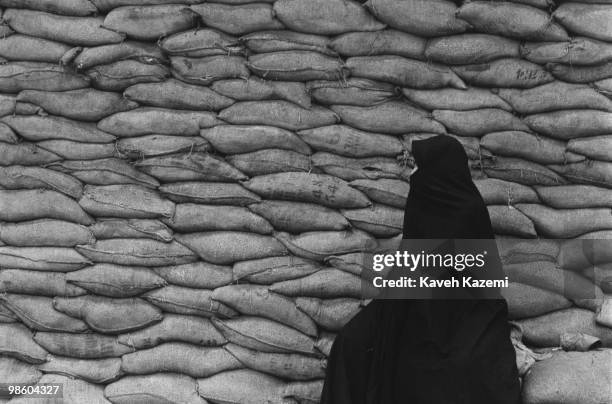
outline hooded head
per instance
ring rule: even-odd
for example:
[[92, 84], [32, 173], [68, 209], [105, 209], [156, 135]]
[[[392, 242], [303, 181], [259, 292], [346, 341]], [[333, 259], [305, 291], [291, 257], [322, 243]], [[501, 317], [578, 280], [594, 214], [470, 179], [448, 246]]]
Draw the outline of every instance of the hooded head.
[[[410, 188], [404, 218], [404, 233], [406, 238], [427, 237], [431, 238], [454, 237], [467, 237], [479, 238], [483, 235], [492, 235], [487, 209], [482, 198], [471, 177], [467, 155], [461, 143], [452, 136], [438, 135], [433, 137], [412, 142], [412, 152], [418, 169], [410, 177]], [[483, 226], [474, 226], [480, 222]]]

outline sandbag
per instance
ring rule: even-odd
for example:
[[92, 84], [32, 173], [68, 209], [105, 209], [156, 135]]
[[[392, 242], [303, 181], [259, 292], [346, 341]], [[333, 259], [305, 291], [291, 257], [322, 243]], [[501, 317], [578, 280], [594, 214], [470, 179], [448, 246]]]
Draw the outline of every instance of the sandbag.
[[175, 110], [147, 107], [143, 107], [129, 111], [117, 113], [106, 118], [98, 122], [98, 128], [121, 137], [127, 137], [152, 134], [179, 135], [184, 136], [188, 135], [193, 136], [199, 135], [200, 129], [210, 127], [221, 123], [215, 118], [215, 114], [207, 111], [195, 111]]
[[358, 179], [371, 179], [390, 178], [395, 179], [400, 178], [403, 168], [396, 159], [385, 157], [371, 157], [358, 159], [340, 156], [334, 154], [323, 152], [317, 152], [311, 156], [311, 162], [312, 166], [320, 169], [327, 174], [340, 178], [346, 181], [352, 181]]
[[567, 140], [579, 137], [606, 135], [612, 130], [612, 113], [602, 111], [583, 109], [576, 109], [536, 114], [527, 116], [524, 121], [531, 129], [551, 137]]
[[607, 208], [612, 207], [612, 190], [589, 185], [564, 185], [566, 186], [548, 187], [536, 187], [535, 189], [540, 199], [547, 205], [559, 209], [584, 208]]
[[512, 206], [504, 205], [489, 205], [487, 207], [493, 230], [497, 234], [503, 234], [520, 237], [529, 238], [535, 238], [537, 235], [533, 222], [525, 215], [523, 213]]
[[577, 306], [594, 311], [600, 310], [602, 303], [602, 292], [600, 288], [584, 277], [574, 272], [560, 268], [556, 263], [547, 261], [533, 261], [528, 263], [512, 264], [507, 265], [503, 268], [510, 281], [518, 282], [541, 288], [561, 295], [573, 301]]
[[591, 84], [597, 91], [609, 97], [612, 96], [612, 78], [608, 79], [607, 79], [596, 81], [597, 82]]
[[234, 317], [239, 314], [230, 307], [211, 299], [212, 290], [187, 288], [173, 285], [169, 285], [162, 288], [150, 291], [141, 296], [144, 299], [159, 307], [165, 312], [178, 314], [193, 315], [204, 317], [212, 317], [214, 316], [228, 318]]
[[89, 86], [89, 78], [57, 64], [50, 63], [30, 62], [11, 62], [0, 65], [0, 91], [11, 93], [16, 93], [22, 90], [63, 91], [79, 89], [84, 88]]
[[268, 200], [258, 203], [249, 205], [248, 209], [266, 219], [276, 230], [285, 231], [292, 233], [299, 233], [307, 231], [324, 230], [343, 230], [350, 226], [349, 222], [340, 214], [335, 210], [316, 204], [301, 202]]
[[528, 344], [540, 347], [558, 347], [560, 344], [560, 336], [564, 333], [582, 333], [600, 338], [604, 347], [608, 347], [612, 346], [612, 329], [596, 324], [595, 319], [596, 314], [588, 310], [577, 308], [567, 308], [569, 309], [560, 310], [540, 316], [517, 321], [523, 330], [523, 340]]
[[411, 0], [398, 2], [390, 0], [369, 0], [364, 4], [374, 16], [391, 27], [414, 34], [427, 37], [431, 37], [447, 35], [459, 34], [466, 31], [470, 25], [464, 21], [456, 18], [457, 7], [453, 2], [442, 0], [427, 1]]
[[575, 352], [557, 352], [549, 359], [537, 362], [533, 365], [524, 379], [523, 390], [523, 401], [527, 404], [536, 404], [552, 402], [564, 403], [577, 402], [588, 404], [602, 403], [609, 399], [610, 385], [609, 373], [612, 356], [609, 350], [579, 353]]
[[612, 229], [612, 216], [609, 209], [605, 208], [571, 209], [554, 209], [538, 204], [517, 204], [516, 207], [529, 217], [534, 223], [538, 234], [554, 238], [572, 238], [592, 231]]
[[105, 16], [102, 26], [108, 29], [125, 34], [130, 38], [147, 41], [155, 40], [161, 37], [191, 28], [197, 23], [197, 14], [187, 7], [183, 5], [154, 5], [150, 6], [128, 6], [114, 9]]
[[471, 87], [465, 90], [446, 88], [430, 90], [421, 90], [406, 88], [402, 88], [402, 94], [409, 100], [423, 108], [430, 110], [446, 110], [465, 111], [483, 108], [499, 108], [510, 112], [513, 108], [505, 101], [488, 89]]
[[518, 88], [525, 89], [545, 84], [554, 81], [553, 75], [542, 67], [534, 63], [522, 59], [514, 58], [502, 58], [488, 63], [453, 66], [452, 69], [459, 77], [468, 83], [476, 86], [489, 87]]
[[362, 303], [360, 300], [348, 298], [341, 298], [324, 300], [316, 298], [299, 297], [295, 299], [298, 308], [307, 314], [320, 326], [329, 330], [339, 330], [355, 315], [359, 312], [362, 307]]
[[383, 133], [398, 135], [408, 132], [421, 132], [441, 134], [445, 134], [446, 130], [442, 124], [434, 120], [423, 111], [412, 106], [405, 102], [393, 100], [367, 107], [363, 107], [347, 105], [334, 105], [330, 107], [341, 118], [342, 122], [348, 125], [361, 130]]
[[122, 156], [135, 160], [141, 159], [144, 157], [158, 156], [189, 151], [196, 152], [205, 152], [210, 150], [210, 145], [206, 140], [199, 137], [193, 136], [157, 135], [147, 135], [143, 136], [122, 138], [115, 143], [117, 153]]
[[177, 55], [191, 57], [202, 57], [220, 55], [238, 55], [244, 53], [244, 49], [238, 42], [238, 38], [210, 28], [196, 28], [196, 29], [173, 34], [164, 38], [159, 41], [160, 48], [170, 55]]
[[143, 63], [137, 60], [119, 60], [107, 64], [95, 65], [84, 72], [91, 81], [91, 85], [95, 88], [108, 91], [116, 91], [120, 92], [133, 85], [140, 83], [157, 82], [161, 82], [171, 75], [169, 70], [158, 62], [151, 63], [147, 61]]
[[40, 365], [38, 369], [45, 373], [64, 375], [96, 384], [106, 384], [113, 381], [124, 375], [121, 369], [121, 359], [117, 358], [110, 358], [90, 360], [65, 357], [52, 355], [48, 355], [45, 363]]
[[565, 179], [549, 168], [545, 166], [522, 159], [513, 157], [496, 157], [491, 161], [483, 161], [481, 165], [485, 173], [490, 177], [526, 185], [542, 185], [546, 186], [561, 185], [568, 183]]
[[364, 290], [361, 279], [356, 275], [340, 270], [333, 268], [326, 268], [304, 277], [292, 280], [283, 281], [272, 284], [269, 289], [274, 292], [288, 296], [312, 297], [325, 298], [338, 298], [342, 297], [349, 298], [363, 298]]
[[549, 165], [550, 169], [562, 175], [566, 178], [576, 183], [587, 184], [608, 188], [612, 188], [612, 164], [608, 162], [603, 162], [595, 160], [586, 160], [582, 162], [559, 165]]
[[18, 318], [12, 311], [2, 304], [0, 304], [0, 323], [7, 324], [14, 323], [18, 322]]
[[313, 261], [291, 255], [287, 256], [272, 257], [253, 260], [247, 260], [234, 263], [232, 271], [235, 280], [244, 280], [251, 283], [260, 284], [270, 284], [281, 281], [299, 278], [313, 273], [321, 269], [321, 265]]
[[0, 248], [0, 267], [45, 271], [68, 272], [80, 269], [91, 264], [91, 262], [71, 248], [53, 247], [14, 247], [4, 246]]
[[275, 18], [275, 13], [271, 5], [262, 2], [248, 4], [232, 5], [219, 4], [217, 3], [212, 4], [208, 3], [191, 6], [191, 9], [200, 15], [205, 25], [209, 27], [215, 28], [232, 35], [241, 35], [256, 31], [273, 30], [283, 29], [284, 25], [280, 21]]
[[451, 132], [461, 136], [481, 136], [488, 133], [502, 131], [528, 131], [529, 127], [518, 118], [509, 112], [500, 109], [492, 108], [484, 108], [468, 111], [440, 110], [434, 110], [432, 113], [433, 118], [441, 123]]
[[0, 186], [9, 189], [48, 189], [60, 192], [75, 199], [79, 199], [82, 195], [83, 186], [78, 180], [69, 175], [44, 168], [38, 167], [31, 167], [16, 165], [5, 167], [0, 167]]
[[42, 11], [70, 16], [86, 16], [94, 14], [97, 14], [98, 10], [92, 2], [85, 0], [63, 0], [59, 1], [53, 0], [0, 0], [0, 6], [7, 8], [22, 8]]
[[141, 171], [156, 178], [162, 182], [199, 181], [228, 181], [226, 182], [245, 180], [249, 177], [227, 162], [221, 157], [208, 153], [193, 153], [187, 152], [162, 156], [150, 157], [134, 164]]
[[157, 373], [157, 374], [133, 376], [126, 376], [113, 383], [106, 386], [104, 390], [104, 396], [110, 400], [114, 404], [145, 403], [157, 404], [168, 403], [201, 404], [205, 404], [208, 402], [198, 395], [197, 383], [194, 379], [186, 375], [175, 373]]
[[245, 206], [251, 203], [259, 202], [261, 199], [258, 195], [246, 189], [239, 184], [230, 183], [192, 182], [178, 182], [180, 183], [163, 184], [159, 187], [159, 191], [171, 200], [180, 203], [199, 203], [217, 205], [228, 205]]
[[98, 91], [93, 89], [82, 89], [62, 92], [49, 92], [34, 90], [27, 90], [20, 92], [17, 98], [18, 101], [29, 102], [40, 106], [48, 113], [82, 121], [96, 121], [115, 113], [125, 111], [136, 108], [138, 104], [132, 101], [127, 100], [120, 95], [115, 93]]
[[285, 255], [287, 252], [284, 246], [273, 237], [254, 233], [231, 231], [210, 231], [201, 233], [179, 234], [175, 235], [176, 240], [196, 252], [203, 260], [216, 264], [232, 264], [233, 262], [251, 259], [262, 258], [279, 255]]
[[533, 114], [558, 110], [573, 109], [592, 109], [597, 110], [612, 111], [612, 101], [589, 86], [578, 84], [565, 83], [561, 81], [555, 81], [550, 83], [524, 90], [507, 88], [497, 89], [497, 94], [511, 105], [513, 109], [522, 114]]
[[318, 52], [303, 50], [292, 50], [288, 51], [280, 51], [257, 54], [249, 56], [246, 66], [255, 74], [265, 79], [273, 80], [298, 81], [323, 80], [333, 80], [340, 79], [346, 75], [346, 68], [340, 58], [324, 55]]
[[342, 82], [323, 80], [319, 80], [311, 81], [306, 83], [307, 89], [311, 97], [318, 102], [325, 105], [340, 104], [362, 106], [370, 106], [387, 101], [397, 96], [397, 88], [390, 83], [380, 82], [363, 78], [350, 77]]
[[131, 5], [139, 5], [143, 6], [165, 4], [175, 4], [177, 3], [190, 5], [194, 4], [198, 4], [202, 2], [202, 0], [90, 0], [96, 7], [99, 11], [104, 13], [116, 8], [119, 7]]
[[38, 11], [21, 9], [7, 9], [3, 15], [3, 20], [7, 22], [11, 28], [20, 33], [42, 38], [79, 46], [93, 46], [114, 43], [118, 43], [124, 40], [124, 35], [104, 28], [102, 26], [104, 18], [100, 17], [70, 17]]
[[364, 251], [373, 246], [374, 240], [371, 236], [364, 232], [359, 230], [348, 230], [346, 231], [320, 231], [306, 232], [295, 236], [282, 232], [275, 233], [274, 236], [291, 252], [296, 255], [309, 259], [322, 261], [327, 256], [353, 252]]
[[82, 225], [70, 222], [51, 219], [40, 219], [32, 221], [27, 221], [16, 223], [0, 223], [0, 240], [10, 246], [29, 247], [45, 246], [54, 247], [73, 247], [79, 244], [87, 244], [95, 241], [92, 232]]
[[319, 151], [325, 151], [349, 157], [375, 157], [383, 156], [394, 157], [402, 153], [403, 147], [401, 143], [396, 137], [367, 132], [356, 129], [346, 125], [332, 125], [299, 131], [298, 135], [313, 148]]
[[115, 141], [115, 136], [98, 129], [94, 124], [74, 121], [65, 118], [48, 116], [29, 116], [17, 115], [4, 117], [0, 120], [11, 127], [14, 131], [27, 140], [34, 141], [53, 139], [60, 139], [69, 140], [86, 143], [109, 143]]
[[409, 184], [404, 181], [392, 179], [381, 179], [375, 180], [363, 179], [359, 179], [350, 182], [350, 186], [359, 190], [366, 194], [372, 201], [398, 208], [404, 208], [409, 190]]
[[538, 203], [539, 201], [538, 194], [530, 187], [513, 182], [492, 178], [486, 178], [488, 179], [475, 180], [474, 182], [484, 200], [485, 204], [490, 205], [501, 205], [505, 204], [510, 205], [521, 202], [530, 203]]
[[46, 166], [57, 171], [69, 174], [87, 184], [105, 186], [133, 185], [139, 187], [156, 188], [159, 184], [156, 179], [145, 174], [137, 170], [125, 160], [114, 158], [105, 158], [107, 159], [84, 160], [71, 160], [51, 163]]
[[113, 299], [105, 297], [88, 295], [77, 297], [67, 298], [57, 297], [53, 299], [53, 307], [57, 310], [73, 317], [79, 318], [86, 322], [88, 326], [95, 331], [107, 334], [118, 334], [145, 327], [153, 323], [160, 321], [163, 317], [160, 310], [156, 307], [139, 298], [119, 298]]
[[398, 209], [381, 204], [374, 204], [373, 206], [359, 209], [341, 210], [342, 214], [350, 221], [351, 225], [358, 229], [366, 231], [376, 237], [383, 238], [391, 237], [401, 233], [404, 213], [403, 209]]
[[423, 89], [433, 89], [445, 87], [451, 87], [459, 89], [467, 89], [465, 83], [449, 68], [442, 65], [424, 62], [393, 55], [383, 55], [381, 56], [359, 56], [351, 57], [346, 60], [346, 66], [350, 71], [352, 76], [360, 77], [388, 82], [399, 86]]
[[175, 210], [175, 204], [168, 200], [162, 198], [158, 193], [139, 185], [118, 185], [96, 186], [87, 185], [84, 189], [83, 196], [79, 201], [80, 206], [86, 211], [94, 216], [109, 217], [144, 218], [172, 217]]
[[[14, 145], [18, 143], [19, 138], [9, 126], [1, 122], [0, 127], [0, 142], [5, 143], [12, 144]], [[8, 102], [12, 105], [15, 101], [14, 97], [9, 97], [12, 99]], [[7, 111], [6, 114], [9, 114], [13, 107], [9, 107], [10, 111]], [[0, 101], [0, 105], [1, 105], [5, 105], [3, 101]], [[4, 107], [0, 106], [0, 110]]]
[[218, 118], [230, 124], [245, 125], [269, 125], [295, 131], [313, 128], [319, 126], [330, 125], [338, 123], [340, 119], [337, 114], [333, 111], [324, 107], [313, 105], [310, 109], [302, 108], [288, 101], [278, 100], [263, 100], [261, 101], [246, 101], [238, 102], [223, 110], [218, 114]]
[[0, 166], [20, 165], [29, 166], [43, 165], [55, 161], [61, 160], [61, 157], [54, 153], [39, 147], [35, 144], [26, 142], [15, 144], [0, 142]]
[[321, 335], [315, 344], [315, 348], [325, 356], [328, 357], [330, 354], [331, 348], [333, 344], [335, 338], [335, 334], [329, 332], [321, 331]]
[[257, 76], [251, 76], [247, 79], [233, 79], [219, 80], [212, 83], [210, 87], [215, 91], [225, 96], [236, 100], [243, 101], [278, 99], [289, 101], [307, 109], [311, 107], [311, 100], [309, 94], [307, 94], [305, 84], [301, 82], [277, 81], [272, 81], [264, 80]]
[[270, 319], [294, 328], [309, 336], [317, 336], [317, 328], [314, 322], [306, 315], [300, 311], [293, 300], [281, 295], [270, 292], [266, 286], [252, 285], [244, 284], [246, 285], [229, 285], [218, 288], [213, 291], [211, 298], [227, 305], [244, 315], [259, 316]]
[[274, 3], [273, 10], [276, 17], [288, 28], [300, 32], [327, 35], [334, 35], [352, 31], [379, 31], [387, 26], [377, 20], [356, 1], [326, 0], [317, 0], [306, 3], [298, 0], [281, 0]]
[[572, 306], [572, 302], [562, 295], [547, 290], [521, 283], [515, 282], [510, 282], [508, 288], [504, 288], [501, 292], [503, 296], [508, 302], [508, 311], [510, 319], [519, 319], [539, 316], [551, 312], [568, 308]]
[[562, 141], [539, 136], [527, 132], [516, 130], [487, 133], [481, 139], [481, 146], [489, 150], [497, 155], [522, 158], [531, 161], [542, 164], [558, 164], [578, 162], [585, 160], [584, 155], [574, 153], [566, 148], [566, 143]]
[[232, 267], [212, 264], [201, 261], [192, 263], [179, 265], [156, 267], [151, 270], [171, 284], [181, 286], [202, 289], [214, 289], [234, 282]]
[[231, 342], [238, 345], [263, 352], [274, 353], [291, 353], [314, 354], [314, 341], [308, 336], [290, 327], [277, 322], [259, 317], [247, 316], [241, 316], [233, 319], [225, 320], [214, 318], [211, 320], [217, 329]]
[[507, 248], [503, 248], [500, 244], [500, 250], [503, 256], [502, 260], [504, 264], [523, 263], [528, 263], [538, 261], [546, 261], [556, 263], [560, 250], [560, 246], [557, 240], [553, 239], [542, 239], [522, 241], [519, 239], [509, 239], [510, 242]]
[[357, 208], [369, 206], [372, 204], [363, 193], [351, 187], [344, 181], [332, 176], [321, 174], [295, 173], [280, 173], [254, 177], [241, 183], [244, 187], [267, 199], [290, 200], [315, 203], [334, 208]]
[[289, 382], [283, 389], [281, 394], [283, 398], [288, 400], [292, 399], [306, 403], [316, 402], [322, 394], [324, 379], [320, 379], [318, 380]]
[[32, 37], [27, 35], [15, 34], [0, 38], [0, 56], [8, 60], [38, 62], [58, 63], [64, 54], [72, 48], [65, 44], [40, 38]]
[[548, 63], [546, 66], [547, 70], [551, 72], [554, 77], [561, 80], [573, 83], [587, 83], [612, 78], [611, 70], [612, 66], [612, 62], [605, 63], [594, 66], [576, 66], [554, 63]]
[[612, 17], [612, 5], [602, 4], [581, 4], [578, 2], [566, 2], [558, 7], [553, 14], [554, 19], [558, 21], [571, 32], [606, 41], [612, 41], [611, 25]]
[[113, 157], [116, 155], [115, 143], [86, 143], [76, 142], [68, 140], [55, 139], [53, 140], [47, 140], [36, 142], [41, 151], [46, 151], [46, 153], [60, 156], [54, 161], [63, 159], [70, 160], [75, 160], [98, 159]]
[[582, 138], [571, 139], [567, 144], [567, 149], [571, 152], [579, 153], [591, 159], [600, 160], [610, 162], [612, 161], [612, 156], [610, 152], [610, 147], [612, 144], [612, 136], [608, 135], [604, 135], [600, 136], [593, 136]]
[[53, 298], [47, 297], [18, 294], [8, 294], [4, 293], [0, 295], [0, 301], [14, 313], [19, 319], [23, 323], [31, 329], [38, 331], [81, 333], [89, 330], [87, 324], [82, 321], [67, 315], [54, 309], [53, 304]]
[[285, 402], [280, 395], [281, 389], [286, 383], [278, 378], [250, 369], [240, 369], [221, 373], [207, 378], [198, 379], [198, 391], [200, 395], [211, 402], [228, 403], [254, 403], [282, 404]]
[[89, 228], [96, 239], [127, 238], [148, 238], [160, 241], [169, 242], [173, 240], [173, 234], [172, 230], [159, 220], [153, 219], [99, 219], [92, 225]]
[[290, 131], [272, 126], [256, 125], [218, 125], [211, 128], [201, 130], [200, 135], [209, 142], [210, 142], [215, 149], [222, 153], [230, 154], [241, 153], [246, 153], [259, 150], [273, 148], [291, 150], [305, 154], [311, 154], [311, 148], [301, 139]]
[[232, 78], [238, 78], [247, 79], [250, 73], [246, 65], [246, 59], [241, 56], [236, 56], [219, 55], [199, 58], [190, 58], [179, 56], [171, 56], [172, 73], [175, 77], [184, 82], [206, 86], [217, 80]]
[[129, 100], [137, 102], [141, 104], [162, 108], [196, 110], [207, 110], [216, 111], [227, 107], [234, 103], [232, 99], [224, 96], [206, 87], [191, 85], [175, 79], [169, 79], [160, 83], [144, 83], [136, 84], [128, 88], [123, 92], [123, 96]]
[[150, 269], [141, 267], [121, 266], [110, 264], [96, 264], [86, 268], [66, 274], [65, 279], [71, 283], [89, 291], [94, 294], [111, 297], [123, 298], [136, 296], [149, 290], [167, 285], [166, 281], [157, 275]]
[[[1, 356], [0, 359], [0, 376], [5, 382], [3, 383], [14, 384], [25, 384], [27, 385], [34, 384], [41, 378], [42, 374], [35, 366], [13, 358]], [[8, 388], [3, 388], [2, 392], [8, 394]]]
[[224, 344], [226, 340], [212, 324], [209, 319], [195, 316], [175, 315], [176, 314], [165, 313], [162, 321], [142, 329], [118, 336], [119, 343], [133, 348], [140, 349], [151, 348], [165, 342], [176, 341], [180, 341], [193, 344], [207, 346], [219, 346]]
[[45, 218], [63, 220], [86, 225], [92, 224], [93, 220], [74, 200], [62, 194], [55, 191], [42, 189], [34, 190], [0, 190], [0, 220], [16, 222], [20, 221]]
[[299, 50], [308, 51], [314, 51], [329, 56], [338, 56], [336, 52], [329, 48], [330, 38], [322, 35], [308, 34], [287, 30], [268, 30], [266, 31], [258, 31], [242, 36], [238, 39], [239, 43], [247, 48], [254, 53], [261, 53], [285, 51]]
[[35, 364], [39, 364], [46, 361], [47, 351], [37, 344], [33, 339], [32, 333], [28, 328], [21, 324], [0, 324], [0, 353], [5, 356], [9, 356], [28, 363]]
[[480, 34], [462, 34], [431, 39], [427, 42], [427, 46], [425, 50], [425, 57], [430, 60], [444, 64], [462, 64], [485, 63], [500, 58], [519, 58], [519, 43], [514, 40], [494, 35]]
[[424, 54], [426, 42], [423, 38], [404, 32], [393, 29], [386, 29], [373, 32], [363, 31], [360, 29], [355, 32], [350, 32], [334, 37], [328, 46], [342, 56], [366, 56], [391, 54], [419, 60], [424, 59]]
[[[39, 388], [39, 385], [43, 387], [57, 385], [61, 386], [62, 396], [59, 400], [70, 403], [80, 403], [85, 402], [95, 404], [112, 404], [104, 396], [103, 392], [104, 390], [103, 386], [90, 383], [64, 375], [52, 374], [45, 374], [38, 380], [38, 384], [33, 386], [34, 391]], [[28, 404], [32, 400], [26, 396], [17, 396], [12, 401], [16, 404]], [[44, 397], [42, 402], [49, 403], [56, 403], [57, 399]]]
[[82, 254], [95, 262], [109, 263], [121, 265], [156, 266], [172, 265], [192, 262], [197, 261], [197, 256], [190, 250], [175, 241], [169, 243], [148, 239], [116, 238], [118, 239], [100, 240], [96, 241], [93, 245], [85, 245], [77, 246], [76, 249]]
[[[313, 169], [311, 160], [309, 156], [289, 150], [277, 149], [264, 149], [248, 153], [237, 154], [226, 156], [226, 161], [239, 170], [249, 176], [254, 176], [270, 174], [282, 172], [309, 172]], [[320, 172], [315, 167], [314, 172]]]
[[508, 2], [473, 1], [465, 4], [457, 10], [457, 17], [468, 22], [474, 28], [479, 31], [514, 38], [547, 41], [562, 41], [569, 40], [568, 34], [561, 25], [551, 22], [551, 16], [545, 11], [525, 5]]
[[244, 365], [248, 368], [261, 372], [286, 379], [295, 380], [309, 380], [315, 378], [322, 378], [325, 374], [326, 360], [298, 354], [270, 353], [265, 353], [250, 349], [231, 343], [224, 346], [224, 348]]
[[205, 347], [179, 342], [169, 342], [147, 349], [142, 349], [132, 353], [124, 355], [121, 360], [121, 369], [128, 374], [147, 374], [165, 372], [175, 372], [194, 377], [208, 377], [218, 373], [243, 367], [240, 361], [222, 347]]
[[554, 62], [575, 65], [591, 65], [606, 62], [612, 58], [612, 46], [604, 42], [585, 37], [576, 37], [567, 42], [527, 42], [521, 45], [520, 50], [521, 56], [532, 62], [542, 64]]
[[186, 233], [201, 231], [221, 230], [250, 232], [262, 234], [271, 234], [274, 229], [265, 219], [243, 207], [231, 206], [214, 206], [198, 204], [177, 204], [175, 212], [173, 217], [166, 220], [166, 223], [176, 231]]
[[77, 334], [73, 333], [43, 332], [37, 332], [34, 336], [34, 340], [40, 345], [52, 354], [67, 357], [86, 359], [96, 359], [120, 357], [125, 354], [134, 351], [134, 348], [119, 343], [116, 336], [112, 336], [93, 333], [85, 333]]
[[127, 40], [117, 44], [110, 44], [87, 48], [77, 55], [73, 62], [77, 69], [81, 70], [90, 68], [99, 65], [107, 65], [117, 61], [128, 59], [136, 59], [146, 63], [166, 61], [166, 58], [159, 47], [154, 44]]

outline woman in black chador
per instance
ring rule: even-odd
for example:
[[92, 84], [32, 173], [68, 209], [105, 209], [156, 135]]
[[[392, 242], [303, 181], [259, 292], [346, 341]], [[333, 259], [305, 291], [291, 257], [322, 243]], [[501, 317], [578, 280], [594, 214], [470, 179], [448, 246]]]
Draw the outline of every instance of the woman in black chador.
[[[520, 404], [520, 387], [514, 349], [510, 339], [506, 301], [497, 293], [495, 299], [464, 298], [460, 299], [376, 299], [355, 316], [337, 335], [329, 357], [321, 404]], [[441, 135], [411, 143], [417, 169], [410, 177], [410, 189], [405, 210], [403, 239], [489, 239], [487, 262], [494, 262], [488, 267], [501, 271], [490, 220], [485, 204], [471, 178], [467, 156], [461, 144], [450, 136]], [[503, 275], [489, 273], [489, 278], [502, 279]]]

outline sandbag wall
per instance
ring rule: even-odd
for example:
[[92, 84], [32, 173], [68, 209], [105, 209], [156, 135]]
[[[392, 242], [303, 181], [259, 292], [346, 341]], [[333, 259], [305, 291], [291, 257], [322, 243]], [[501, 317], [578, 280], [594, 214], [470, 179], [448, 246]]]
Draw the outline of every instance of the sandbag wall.
[[[597, 269], [581, 252], [581, 240], [612, 238], [612, 1], [553, 2], [546, 0], [449, 2], [444, 0], [372, 0], [362, 3], [346, 0], [218, 0], [0, 0], [3, 22], [0, 28], [0, 169], [0, 382], [64, 384], [65, 403], [171, 402], [176, 403], [317, 403], [333, 334], [367, 302], [360, 300], [360, 251], [375, 240], [388, 248], [401, 232], [413, 140], [440, 134], [455, 136], [464, 145], [501, 242], [509, 237], [529, 239], [501, 250], [515, 280], [505, 294], [518, 329], [515, 341], [526, 403], [609, 403], [612, 307], [604, 294], [612, 292], [610, 258], [602, 247]], [[559, 277], [581, 290], [592, 288], [594, 299], [571, 299]], [[10, 403], [28, 402], [15, 396]]]

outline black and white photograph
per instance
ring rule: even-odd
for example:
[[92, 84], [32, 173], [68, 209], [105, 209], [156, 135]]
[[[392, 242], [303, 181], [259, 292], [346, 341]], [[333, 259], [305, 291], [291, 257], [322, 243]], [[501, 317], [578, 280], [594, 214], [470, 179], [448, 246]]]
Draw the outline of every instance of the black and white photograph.
[[0, 0], [0, 404], [612, 404], [612, 0]]

